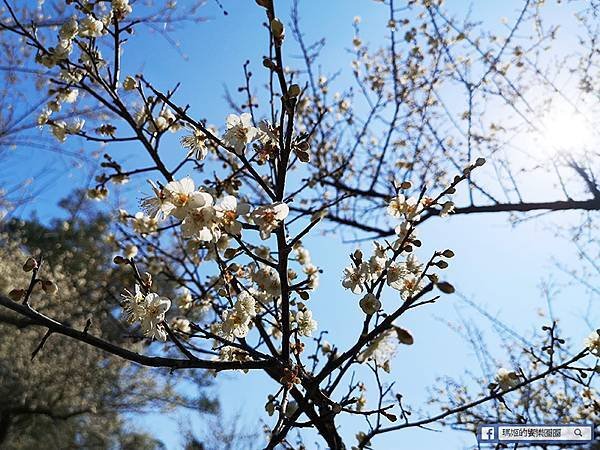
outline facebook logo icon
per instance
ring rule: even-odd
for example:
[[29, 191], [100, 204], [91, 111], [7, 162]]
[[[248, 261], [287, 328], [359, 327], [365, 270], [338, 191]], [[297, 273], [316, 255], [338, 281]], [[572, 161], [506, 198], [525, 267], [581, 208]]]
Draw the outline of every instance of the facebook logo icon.
[[493, 427], [481, 427], [480, 430], [480, 441], [491, 441], [495, 440], [495, 428]]

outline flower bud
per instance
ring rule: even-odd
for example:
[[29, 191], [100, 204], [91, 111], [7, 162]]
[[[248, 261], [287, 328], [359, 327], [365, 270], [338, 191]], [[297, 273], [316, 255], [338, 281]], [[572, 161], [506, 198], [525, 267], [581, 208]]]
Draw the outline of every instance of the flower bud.
[[113, 262], [118, 265], [120, 265], [127, 264], [128, 261], [122, 256], [118, 255], [113, 258]]
[[8, 294], [9, 298], [10, 298], [14, 301], [20, 301], [25, 295], [25, 290], [23, 289], [12, 289]]
[[279, 19], [275, 18], [271, 20], [270, 25], [271, 31], [276, 40], [283, 40], [285, 32], [284, 27], [282, 23]]
[[49, 280], [42, 280], [42, 288], [45, 293], [51, 295], [55, 295], [58, 291], [58, 286], [53, 282]]
[[439, 282], [437, 285], [438, 289], [442, 292], [446, 294], [451, 294], [455, 292], [455, 289], [453, 285], [447, 282]]
[[133, 244], [127, 244], [124, 249], [125, 255], [126, 258], [130, 259], [134, 258], [137, 255], [138, 251], [138, 247]]
[[412, 335], [408, 330], [398, 327], [394, 327], [399, 342], [406, 345], [413, 345], [414, 341], [414, 339]]
[[447, 249], [442, 252], [442, 255], [447, 258], [451, 258], [455, 255], [453, 251], [449, 249]]
[[23, 266], [23, 269], [25, 272], [29, 272], [33, 270], [38, 268], [38, 265], [36, 260], [32, 257], [28, 257], [26, 261]]
[[478, 167], [482, 166], [486, 163], [486, 159], [481, 157], [479, 159], [478, 157], [476, 161], [475, 162], [475, 166]]
[[238, 249], [232, 248], [227, 248], [224, 253], [224, 257], [227, 259], [231, 259], [235, 257], [238, 252]]
[[134, 77], [130, 76], [127, 76], [123, 82], [123, 86], [124, 90], [129, 91], [131, 91], [137, 88], [137, 81]]
[[274, 71], [277, 69], [277, 65], [270, 59], [268, 58], [264, 58], [263, 61], [263, 66], [273, 71]]
[[288, 96], [291, 98], [295, 98], [299, 96], [301, 92], [301, 90], [298, 84], [293, 84], [289, 87], [288, 92]]
[[365, 314], [372, 315], [379, 311], [381, 307], [381, 303], [375, 295], [371, 293], [368, 293], [360, 300], [359, 305]]

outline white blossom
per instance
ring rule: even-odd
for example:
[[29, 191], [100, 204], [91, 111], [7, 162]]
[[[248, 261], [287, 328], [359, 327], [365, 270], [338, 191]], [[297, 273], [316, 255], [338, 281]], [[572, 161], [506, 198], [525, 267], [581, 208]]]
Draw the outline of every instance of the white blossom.
[[600, 334], [598, 331], [594, 331], [585, 339], [584, 343], [585, 347], [589, 349], [591, 353], [597, 356], [600, 356]]
[[517, 374], [504, 368], [500, 368], [497, 372], [495, 378], [495, 382], [497, 383], [501, 390], [506, 390], [511, 388], [519, 384], [519, 378]]
[[184, 334], [188, 334], [192, 332], [190, 322], [188, 319], [184, 318], [177, 318], [175, 319], [174, 319], [171, 326], [173, 330], [178, 331]]
[[80, 26], [80, 30], [79, 34], [84, 37], [91, 37], [93, 38], [102, 36], [104, 29], [104, 25], [102, 21], [98, 20], [92, 16], [88, 15], [81, 21]]
[[231, 340], [235, 337], [238, 338], [243, 338], [248, 334], [250, 327], [250, 323], [256, 314], [255, 304], [255, 300], [252, 295], [244, 291], [239, 294], [233, 307], [223, 312], [222, 317], [223, 321], [220, 325], [219, 332], [221, 336]]
[[395, 331], [390, 329], [383, 332], [371, 342], [369, 346], [362, 352], [358, 355], [357, 360], [362, 363], [370, 360], [374, 361], [377, 366], [381, 367], [388, 372], [390, 371], [390, 362], [396, 351], [398, 343]]
[[259, 288], [263, 291], [269, 295], [273, 296], [277, 296], [281, 295], [281, 285], [279, 275], [273, 268], [269, 267], [261, 267], [256, 271], [252, 274], [252, 278]]
[[263, 240], [269, 238], [273, 230], [277, 228], [280, 224], [289, 214], [289, 207], [284, 202], [280, 202], [269, 205], [266, 205], [258, 207], [252, 212], [251, 216], [254, 222], [260, 228], [260, 235]]
[[169, 213], [179, 219], [184, 219], [190, 210], [208, 204], [212, 204], [212, 197], [207, 193], [196, 191], [194, 182], [191, 177], [186, 177], [178, 181], [172, 181], [167, 184], [164, 189], [167, 201], [171, 203], [173, 207]]
[[138, 253], [138, 247], [133, 244], [127, 244], [124, 249], [124, 256], [129, 259], [134, 258]]
[[417, 201], [414, 197], [406, 198], [403, 194], [399, 194], [391, 200], [388, 206], [388, 212], [392, 217], [401, 218], [404, 216], [408, 219], [413, 218], [417, 210]]
[[134, 293], [132, 293], [125, 288], [125, 293], [121, 295], [124, 299], [122, 304], [127, 316], [127, 320], [132, 323], [142, 317], [144, 313], [144, 304], [145, 298], [141, 291], [140, 287], [136, 283]]
[[130, 76], [127, 76], [123, 82], [123, 89], [126, 91], [131, 91], [136, 89], [138, 85], [137, 81], [134, 77]]
[[178, 298], [179, 308], [183, 310], [188, 310], [192, 307], [193, 303], [193, 298], [189, 289], [185, 288], [182, 288], [182, 290], [181, 294]]
[[405, 276], [406, 270], [404, 266], [396, 262], [392, 262], [387, 268], [386, 281], [387, 285], [397, 290], [403, 290], [403, 277]]
[[228, 233], [240, 236], [242, 228], [241, 223], [237, 220], [239, 216], [243, 216], [248, 214], [250, 208], [248, 204], [244, 203], [238, 203], [237, 199], [233, 196], [229, 195], [224, 197], [216, 207], [216, 209], [219, 213], [222, 228]]
[[132, 12], [132, 8], [129, 4], [129, 0], [112, 0], [112, 11], [117, 17], [121, 19], [123, 18]]
[[198, 160], [202, 160], [206, 158], [208, 151], [207, 141], [208, 137], [200, 130], [194, 129], [192, 133], [182, 137], [180, 141], [181, 145], [188, 150], [187, 157], [192, 157]]
[[142, 212], [137, 212], [134, 216], [132, 223], [134, 231], [140, 234], [149, 234], [157, 230], [158, 223], [156, 219], [147, 215]]
[[151, 180], [147, 180], [153, 191], [154, 195], [141, 200], [141, 206], [146, 214], [153, 219], [162, 220], [166, 218], [175, 208], [175, 205], [168, 200], [168, 193], [154, 184]]
[[59, 31], [59, 38], [63, 40], [70, 40], [74, 38], [78, 33], [78, 29], [79, 29], [76, 17], [72, 17], [64, 23], [61, 27]]
[[350, 289], [354, 294], [359, 293], [364, 290], [364, 286], [363, 286], [367, 279], [365, 268], [366, 264], [362, 263], [358, 268], [353, 266], [346, 267], [344, 270], [344, 277], [342, 282], [342, 286], [347, 289]]
[[204, 199], [204, 204], [189, 211], [182, 224], [182, 233], [185, 238], [193, 237], [201, 241], [207, 242], [216, 241], [220, 238], [221, 234], [219, 227], [219, 212], [212, 204], [212, 198], [209, 194], [205, 194]]
[[223, 142], [234, 149], [235, 153], [239, 155], [243, 154], [247, 145], [258, 137], [259, 130], [252, 125], [252, 119], [250, 113], [244, 113], [239, 116], [234, 114], [229, 115], [226, 120], [226, 125], [227, 129], [223, 138]]
[[298, 311], [295, 316], [296, 321], [298, 329], [298, 334], [302, 336], [310, 337], [317, 328], [317, 323], [312, 317], [312, 312], [308, 310]]
[[144, 305], [144, 313], [140, 318], [141, 328], [145, 335], [150, 338], [165, 341], [167, 336], [164, 328], [162, 324], [165, 318], [165, 314], [171, 306], [171, 302], [167, 297], [162, 297], [155, 293], [150, 293], [145, 296]]

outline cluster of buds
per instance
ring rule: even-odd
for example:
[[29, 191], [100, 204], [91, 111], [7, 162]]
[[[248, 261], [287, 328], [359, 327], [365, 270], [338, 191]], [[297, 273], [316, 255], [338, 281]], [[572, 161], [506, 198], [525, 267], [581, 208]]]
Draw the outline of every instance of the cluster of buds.
[[28, 257], [22, 267], [24, 272], [32, 272], [32, 280], [29, 289], [12, 289], [7, 295], [14, 301], [28, 300], [28, 297], [36, 286], [40, 286], [43, 292], [49, 295], [55, 295], [58, 291], [58, 286], [53, 281], [46, 279], [40, 279], [36, 277], [39, 270], [41, 262], [32, 257]]

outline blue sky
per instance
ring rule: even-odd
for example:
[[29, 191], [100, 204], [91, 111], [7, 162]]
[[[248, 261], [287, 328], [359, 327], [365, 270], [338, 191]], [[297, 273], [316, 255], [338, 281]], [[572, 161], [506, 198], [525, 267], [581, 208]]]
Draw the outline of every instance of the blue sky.
[[[541, 280], [550, 279], [562, 285], [566, 281], [555, 268], [555, 261], [576, 266], [578, 262], [572, 244], [554, 233], [554, 224], [566, 225], [577, 218], [577, 213], [563, 213], [511, 227], [506, 214], [454, 217], [430, 220], [419, 232], [424, 244], [423, 255], [439, 249], [451, 248], [457, 253], [445, 275], [460, 293], [511, 325], [520, 333], [528, 335], [548, 321], [538, 316], [538, 309], [546, 307], [538, 286]], [[220, 125], [230, 111], [223, 97], [225, 85], [234, 93], [243, 80], [242, 64], [249, 58], [253, 72], [261, 72], [266, 36], [260, 25], [265, 13], [253, 3], [221, 0], [229, 14], [225, 17], [215, 3], [209, 0], [203, 11], [207, 21], [175, 33], [187, 60], [155, 34], [142, 33], [132, 39], [132, 51], [126, 56], [124, 72], [134, 73], [143, 70], [147, 78], [164, 90], [181, 81], [180, 98], [191, 104], [191, 114]], [[456, 321], [460, 313], [479, 320], [499, 362], [507, 362], [502, 345], [484, 319], [468, 310], [457, 297], [448, 296], [433, 306], [417, 309], [399, 324], [413, 331], [415, 346], [402, 348], [394, 362], [394, 379], [407, 404], [416, 410], [424, 406], [428, 388], [441, 375], [459, 377], [469, 370], [478, 371], [478, 363], [468, 344], [448, 328], [444, 321]], [[353, 36], [352, 21], [355, 15], [362, 16], [361, 35], [365, 42], [379, 43], [387, 18], [387, 9], [374, 1], [342, 0], [321, 1], [305, 0], [299, 4], [308, 41], [325, 36], [328, 41], [321, 59], [321, 70], [328, 75], [341, 68], [340, 85], [350, 78], [350, 58], [346, 52]], [[342, 348], [356, 337], [361, 321], [356, 305], [358, 298], [340, 288], [341, 274], [355, 245], [320, 237], [318, 233], [305, 242], [312, 254], [313, 262], [324, 270], [320, 288], [310, 301], [320, 328], [330, 330], [328, 341], [340, 343]], [[260, 373], [219, 375], [216, 390], [227, 414], [241, 413], [242, 421], [252, 428], [265, 416], [263, 408], [267, 395], [273, 391], [273, 383]], [[411, 448], [415, 450], [437, 448], [463, 448], [474, 444], [473, 436], [445, 429], [441, 432], [407, 430], [380, 438], [374, 443], [377, 449]], [[55, 168], [61, 182], [52, 185], [20, 214], [27, 215], [35, 211], [43, 219], [59, 213], [53, 204], [73, 187], [89, 179], [89, 173], [71, 167], [70, 159]], [[590, 331], [583, 322], [582, 312], [587, 302], [587, 294], [579, 287], [564, 287], [555, 299], [555, 313], [577, 344]], [[135, 417], [135, 423], [158, 435], [171, 450], [181, 446], [178, 421], [191, 420], [196, 427], [203, 427], [198, 417], [184, 415]], [[514, 18], [520, 2], [484, 2], [470, 3], [457, 0], [449, 2], [453, 10], [461, 14], [474, 4], [473, 13], [491, 28], [498, 27], [500, 17]], [[342, 433], [349, 444], [358, 430], [366, 430], [364, 422], [351, 419], [342, 422]], [[131, 183], [121, 193], [122, 202], [133, 210], [141, 184]], [[138, 165], [136, 149], [124, 144], [114, 155]], [[286, 63], [291, 66], [301, 64], [291, 43]], [[32, 172], [29, 162], [17, 166], [17, 178]], [[289, 1], [277, 2], [280, 15], [287, 19]], [[174, 158], [182, 152], [174, 138], [170, 144]], [[41, 165], [49, 155], [33, 155]], [[537, 180], [528, 187], [541, 191]], [[362, 243], [363, 248], [370, 249], [370, 243]], [[87, 153], [94, 149], [85, 143]], [[306, 443], [312, 449], [310, 435]], [[22, 158], [16, 148], [15, 157]], [[160, 63], [150, 62], [157, 57]]]

